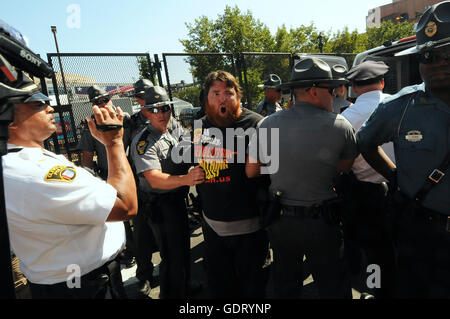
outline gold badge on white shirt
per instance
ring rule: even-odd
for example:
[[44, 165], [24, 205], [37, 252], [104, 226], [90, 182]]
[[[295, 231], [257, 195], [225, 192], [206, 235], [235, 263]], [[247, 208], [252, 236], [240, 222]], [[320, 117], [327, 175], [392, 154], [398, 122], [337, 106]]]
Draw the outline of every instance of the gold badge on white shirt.
[[44, 180], [47, 181], [71, 182], [76, 178], [76, 169], [73, 167], [59, 165], [51, 168], [46, 175]]
[[417, 130], [414, 130], [407, 132], [407, 135], [405, 137], [406, 140], [410, 142], [418, 142], [422, 140], [423, 138], [423, 136], [421, 132]]

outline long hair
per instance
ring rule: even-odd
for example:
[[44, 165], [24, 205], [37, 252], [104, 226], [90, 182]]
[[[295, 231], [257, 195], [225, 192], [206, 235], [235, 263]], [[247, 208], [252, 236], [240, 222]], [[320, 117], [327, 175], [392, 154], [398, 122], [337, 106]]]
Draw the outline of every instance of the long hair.
[[212, 86], [215, 81], [220, 81], [225, 83], [227, 87], [236, 89], [235, 90], [239, 101], [242, 97], [242, 90], [239, 84], [236, 79], [231, 73], [221, 70], [210, 72], [206, 78], [204, 85], [205, 94], [206, 98], [208, 96], [210, 87]]

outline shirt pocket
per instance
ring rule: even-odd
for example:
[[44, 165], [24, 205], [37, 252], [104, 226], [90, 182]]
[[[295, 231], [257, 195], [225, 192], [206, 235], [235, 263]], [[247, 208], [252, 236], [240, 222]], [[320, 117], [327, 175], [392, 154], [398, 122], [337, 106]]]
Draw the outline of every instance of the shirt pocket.
[[170, 158], [170, 148], [168, 144], [164, 141], [160, 141], [158, 149], [158, 156], [160, 160], [164, 160]]
[[401, 134], [396, 144], [397, 144], [396, 159], [397, 165], [406, 171], [423, 171], [423, 173], [429, 173], [436, 165], [435, 161], [436, 155], [436, 141], [433, 136], [422, 133], [422, 139], [418, 141], [411, 141], [406, 139], [407, 132], [401, 133]]

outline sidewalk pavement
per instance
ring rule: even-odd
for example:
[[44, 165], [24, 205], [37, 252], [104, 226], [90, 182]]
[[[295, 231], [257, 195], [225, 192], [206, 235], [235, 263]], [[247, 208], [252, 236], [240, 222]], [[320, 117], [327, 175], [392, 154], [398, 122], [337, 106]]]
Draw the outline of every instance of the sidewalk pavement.
[[[196, 229], [191, 232], [191, 275], [192, 279], [202, 284], [202, 290], [190, 299], [208, 299], [203, 259], [203, 236], [202, 229], [199, 225]], [[122, 264], [122, 277], [127, 295], [129, 299], [140, 299], [138, 284], [138, 280], [135, 276], [136, 269], [136, 265], [127, 269]], [[317, 289], [314, 283], [312, 275], [311, 274], [304, 280], [303, 299], [318, 299]], [[359, 299], [362, 291], [361, 286], [357, 283], [364, 282], [361, 274], [352, 277], [352, 289], [353, 299]], [[158, 285], [157, 287], [151, 290], [150, 295], [151, 299], [159, 299], [159, 293], [160, 289]], [[161, 260], [158, 252], [153, 254], [152, 261], [155, 265], [160, 263]], [[268, 288], [267, 286], [268, 296], [272, 286], [272, 281], [269, 276]], [[268, 273], [270, 270], [270, 265], [267, 269]], [[305, 268], [307, 269], [307, 264]]]

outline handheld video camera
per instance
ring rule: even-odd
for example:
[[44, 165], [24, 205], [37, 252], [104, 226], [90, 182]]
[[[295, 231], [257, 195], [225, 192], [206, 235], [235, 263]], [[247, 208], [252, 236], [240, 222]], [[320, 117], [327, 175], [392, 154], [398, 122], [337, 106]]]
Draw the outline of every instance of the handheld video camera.
[[[13, 103], [31, 101], [35, 98], [47, 98], [43, 95], [37, 95], [38, 87], [30, 77], [51, 77], [54, 73], [52, 68], [48, 64], [27, 48], [26, 42], [21, 33], [4, 22], [0, 19], [0, 155], [6, 154], [6, 143], [8, 139], [8, 125], [14, 120], [14, 112]], [[28, 77], [24, 72], [29, 73]]]
[[26, 96], [37, 90], [37, 86], [30, 85], [31, 79], [22, 72], [25, 72], [32, 76], [40, 78], [43, 77], [51, 77], [54, 73], [51, 67], [28, 48], [25, 40], [21, 33], [1, 20], [0, 21], [0, 101], [6, 98], [19, 97]]

